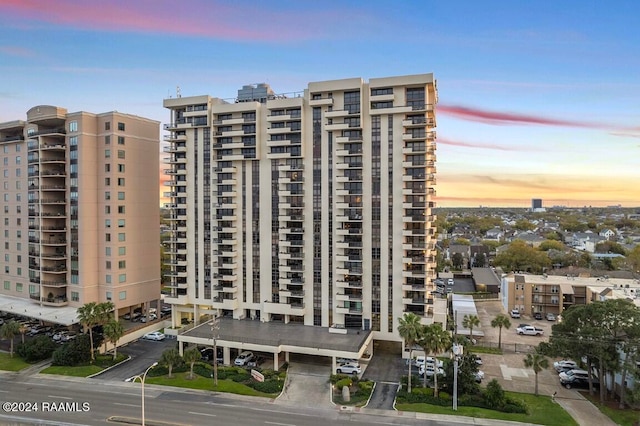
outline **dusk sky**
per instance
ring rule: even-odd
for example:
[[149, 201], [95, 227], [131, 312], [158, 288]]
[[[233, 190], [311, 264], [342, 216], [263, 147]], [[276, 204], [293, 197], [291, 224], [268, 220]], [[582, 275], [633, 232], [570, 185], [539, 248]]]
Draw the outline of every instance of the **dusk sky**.
[[299, 92], [310, 82], [355, 77], [370, 78], [433, 72], [438, 82], [437, 133], [437, 204], [441, 207], [469, 206], [530, 206], [531, 198], [542, 198], [545, 206], [640, 206], [640, 2], [634, 1], [372, 1], [275, 1], [55, 0], [0, 0], [0, 122], [25, 118], [31, 106], [46, 104], [98, 113], [116, 110], [168, 122], [170, 113], [162, 107], [162, 99], [175, 95], [178, 85], [183, 96], [206, 95], [232, 99], [241, 85], [266, 82], [278, 93]]

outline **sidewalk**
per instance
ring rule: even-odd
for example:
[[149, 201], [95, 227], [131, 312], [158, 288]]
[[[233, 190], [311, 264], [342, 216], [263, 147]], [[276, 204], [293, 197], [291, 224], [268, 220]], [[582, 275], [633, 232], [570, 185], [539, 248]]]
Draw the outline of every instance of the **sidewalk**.
[[560, 405], [581, 425], [596, 424], [600, 426], [617, 426], [610, 418], [605, 415], [595, 406], [578, 392], [573, 392], [572, 398], [561, 397], [556, 397], [555, 400]]

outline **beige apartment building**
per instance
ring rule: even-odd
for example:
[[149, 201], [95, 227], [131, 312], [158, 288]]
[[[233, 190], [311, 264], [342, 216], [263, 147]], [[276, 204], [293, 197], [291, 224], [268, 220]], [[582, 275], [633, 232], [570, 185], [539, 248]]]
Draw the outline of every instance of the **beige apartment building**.
[[118, 112], [97, 114], [82, 112], [69, 113], [65, 108], [42, 105], [30, 109], [25, 120], [0, 123], [0, 153], [3, 163], [1, 208], [3, 212], [2, 232], [0, 238], [3, 249], [0, 295], [0, 310], [62, 324], [73, 324], [77, 307], [89, 302], [113, 302], [120, 313], [159, 299], [160, 292], [158, 160], [159, 148], [159, 122]]
[[532, 316], [538, 312], [545, 316], [548, 312], [557, 316], [573, 305], [585, 304], [610, 298], [628, 298], [640, 305], [640, 284], [637, 280], [601, 277], [538, 275], [510, 274], [502, 277], [501, 288], [502, 303], [506, 311], [519, 310], [521, 314]]
[[[276, 354], [289, 351], [332, 356], [362, 355], [373, 339], [402, 342], [397, 330], [399, 318], [406, 312], [415, 312], [425, 323], [446, 322], [446, 302], [433, 295], [436, 263], [434, 217], [436, 126], [437, 87], [432, 74], [369, 79], [353, 78], [311, 83], [300, 93], [278, 95], [266, 84], [243, 86], [236, 99], [225, 100], [208, 96], [165, 98], [164, 105], [170, 112], [170, 122], [165, 124], [167, 163], [167, 208], [171, 210], [172, 235], [168, 250], [171, 256], [171, 295], [164, 300], [173, 305], [174, 327], [192, 318], [197, 323], [217, 315], [233, 321], [234, 335], [225, 337], [225, 326], [219, 329], [226, 349], [262, 350]], [[309, 343], [287, 344], [266, 338], [273, 329], [310, 333]], [[179, 334], [178, 341], [211, 344], [211, 332], [205, 323], [199, 329]], [[331, 347], [329, 336], [350, 335], [365, 337], [356, 347]]]

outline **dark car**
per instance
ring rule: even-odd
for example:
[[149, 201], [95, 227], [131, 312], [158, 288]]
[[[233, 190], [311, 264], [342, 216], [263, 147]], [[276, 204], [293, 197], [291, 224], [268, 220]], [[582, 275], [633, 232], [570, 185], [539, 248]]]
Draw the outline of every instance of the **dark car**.
[[[559, 375], [561, 385], [568, 389], [577, 388], [581, 388], [585, 389], [589, 387], [588, 377], [588, 373], [583, 370], [573, 369], [573, 370], [562, 372]], [[597, 378], [593, 377], [592, 380], [594, 388], [599, 388], [599, 382]]]
[[542, 313], [538, 312], [535, 312], [534, 315], [534, 319], [538, 320], [542, 320], [543, 318]]

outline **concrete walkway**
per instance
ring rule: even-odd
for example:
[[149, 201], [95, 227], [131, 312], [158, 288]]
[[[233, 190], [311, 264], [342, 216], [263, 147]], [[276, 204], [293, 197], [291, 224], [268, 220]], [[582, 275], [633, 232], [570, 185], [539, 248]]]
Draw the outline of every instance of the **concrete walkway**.
[[331, 367], [327, 365], [305, 364], [290, 362], [286, 381], [282, 393], [276, 398], [275, 403], [285, 405], [293, 405], [307, 407], [320, 407], [324, 408], [333, 407], [334, 405], [331, 401], [331, 386], [329, 381], [329, 377], [331, 373]]

